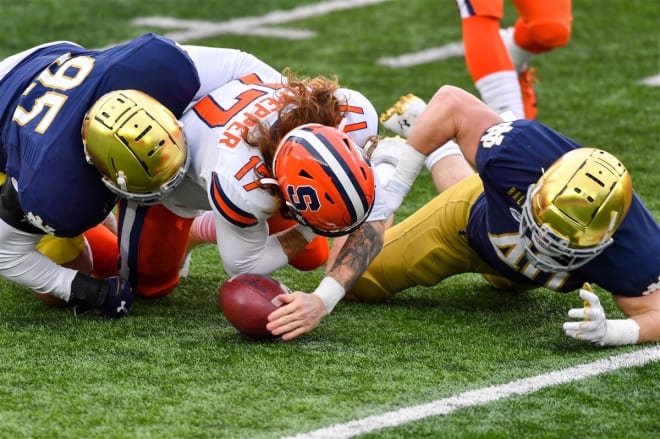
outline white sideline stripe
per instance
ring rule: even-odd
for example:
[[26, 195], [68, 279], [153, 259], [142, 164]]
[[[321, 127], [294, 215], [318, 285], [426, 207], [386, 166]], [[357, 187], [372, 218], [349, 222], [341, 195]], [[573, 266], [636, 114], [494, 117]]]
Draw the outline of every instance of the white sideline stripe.
[[463, 42], [453, 42], [442, 46], [436, 47], [413, 53], [406, 54], [395, 57], [387, 57], [379, 59], [378, 63], [385, 66], [395, 68], [402, 68], [411, 67], [436, 61], [447, 59], [464, 55], [464, 49]]
[[481, 405], [507, 397], [528, 394], [544, 388], [610, 372], [623, 368], [641, 366], [647, 363], [660, 360], [660, 345], [625, 354], [618, 355], [581, 365], [511, 382], [505, 384], [464, 392], [458, 395], [424, 404], [409, 407], [340, 424], [335, 424], [328, 427], [289, 437], [283, 439], [335, 439], [348, 438], [388, 427], [393, 427], [432, 416], [445, 415], [459, 409]]
[[645, 85], [652, 86], [660, 87], [660, 74], [655, 76], [654, 76], [643, 79], [639, 81], [639, 84]]

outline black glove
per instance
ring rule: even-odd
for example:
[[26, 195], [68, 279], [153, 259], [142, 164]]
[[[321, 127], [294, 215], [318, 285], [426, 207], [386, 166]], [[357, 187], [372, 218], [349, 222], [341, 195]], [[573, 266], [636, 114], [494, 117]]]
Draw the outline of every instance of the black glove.
[[71, 291], [71, 297], [70, 301], [75, 304], [74, 309], [74, 315], [80, 315], [91, 310], [96, 310], [101, 316], [114, 319], [123, 317], [128, 314], [134, 298], [129, 282], [123, 280], [117, 276], [107, 278], [102, 280], [94, 278], [78, 273], [72, 282]]

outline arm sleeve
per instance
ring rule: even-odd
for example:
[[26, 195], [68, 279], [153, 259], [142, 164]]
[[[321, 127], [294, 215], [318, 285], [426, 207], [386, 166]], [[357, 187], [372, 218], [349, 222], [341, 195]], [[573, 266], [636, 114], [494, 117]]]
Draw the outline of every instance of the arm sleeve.
[[233, 80], [238, 79], [248, 74], [256, 74], [263, 82], [281, 82], [282, 76], [278, 71], [253, 55], [236, 49], [218, 48], [188, 45], [183, 45], [182, 47], [189, 55], [197, 69], [201, 85], [194, 99], [197, 100], [219, 87]]
[[251, 273], [267, 275], [289, 263], [288, 259], [278, 239], [272, 235], [268, 236], [268, 224], [264, 221], [260, 221], [257, 225], [243, 228], [235, 226], [226, 220], [218, 213], [214, 213], [215, 217], [217, 246], [225, 271], [231, 276], [242, 273]]
[[42, 236], [21, 231], [0, 220], [0, 275], [11, 281], [40, 293], [50, 293], [63, 300], [69, 301], [71, 290], [71, 283], [77, 272], [76, 270], [69, 269], [58, 265], [47, 257], [38, 252], [35, 248]]

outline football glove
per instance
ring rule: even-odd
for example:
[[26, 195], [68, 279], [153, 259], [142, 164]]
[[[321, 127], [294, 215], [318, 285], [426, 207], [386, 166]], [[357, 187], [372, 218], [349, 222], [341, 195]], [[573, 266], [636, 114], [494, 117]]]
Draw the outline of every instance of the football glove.
[[71, 297], [70, 301], [74, 304], [73, 312], [75, 316], [91, 313], [114, 319], [126, 316], [133, 302], [133, 294], [129, 283], [116, 276], [103, 279], [97, 279], [78, 273], [74, 279], [71, 288]]
[[373, 167], [383, 163], [388, 163], [395, 167], [397, 166], [405, 141], [406, 140], [398, 136], [386, 137], [380, 139], [376, 142], [372, 142], [365, 145], [365, 152]]
[[574, 318], [583, 318], [578, 322], [572, 321], [564, 323], [563, 328], [567, 336], [580, 340], [585, 340], [590, 341], [600, 346], [607, 346], [633, 344], [637, 342], [639, 331], [639, 326], [635, 321], [630, 319], [622, 320], [610, 320], [606, 319], [605, 312], [600, 302], [598, 297], [593, 291], [589, 283], [584, 283], [579, 293], [580, 297], [584, 302], [584, 308], [569, 309], [568, 316]]
[[107, 295], [104, 302], [99, 308], [100, 314], [101, 316], [114, 319], [123, 317], [127, 315], [134, 299], [131, 287], [128, 281], [123, 280], [118, 276], [117, 276], [104, 279], [107, 289]]

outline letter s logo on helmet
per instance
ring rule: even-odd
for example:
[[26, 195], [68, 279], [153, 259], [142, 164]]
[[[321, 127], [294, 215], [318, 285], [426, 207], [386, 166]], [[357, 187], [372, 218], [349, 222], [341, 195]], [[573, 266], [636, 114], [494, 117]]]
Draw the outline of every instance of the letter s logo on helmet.
[[167, 196], [182, 182], [189, 163], [189, 154], [183, 133], [176, 117], [162, 104], [150, 96], [137, 90], [118, 90], [107, 93], [97, 100], [85, 116], [81, 132], [87, 161], [95, 166], [102, 175], [104, 184], [113, 192], [125, 198], [145, 204], [157, 203]]
[[375, 182], [372, 167], [362, 151], [349, 136], [336, 128], [319, 124], [305, 124], [294, 129], [284, 136], [280, 142], [275, 153], [273, 163], [273, 172], [278, 182], [284, 201], [297, 221], [313, 229], [317, 234], [330, 237], [348, 234], [360, 226], [365, 220], [372, 209], [375, 196]]

